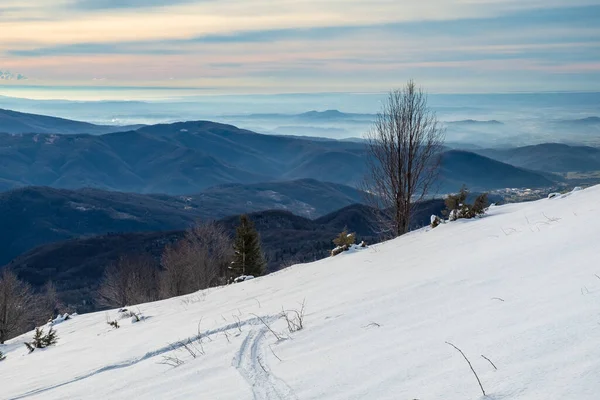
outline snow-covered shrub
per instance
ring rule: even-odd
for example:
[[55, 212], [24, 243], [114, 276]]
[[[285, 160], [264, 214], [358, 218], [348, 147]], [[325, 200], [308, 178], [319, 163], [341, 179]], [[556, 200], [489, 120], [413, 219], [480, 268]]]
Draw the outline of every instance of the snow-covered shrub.
[[467, 187], [463, 185], [458, 194], [452, 194], [447, 197], [445, 201], [446, 209], [444, 212], [450, 221], [454, 221], [458, 219], [471, 219], [483, 215], [488, 207], [488, 197], [487, 193], [480, 194], [471, 205], [467, 203], [467, 197], [469, 193]]
[[355, 233], [348, 233], [347, 229], [344, 229], [332, 242], [337, 246], [331, 252], [331, 256], [335, 256], [341, 253], [350, 249], [355, 243], [356, 237]]
[[57, 343], [58, 339], [57, 333], [52, 326], [51, 326], [47, 333], [44, 333], [44, 329], [40, 327], [36, 328], [34, 334], [33, 340], [30, 342], [26, 342], [25, 345], [28, 349], [30, 353], [36, 349], [40, 349], [48, 347]]
[[61, 315], [59, 314], [56, 318], [49, 320], [49, 324], [54, 325], [56, 325], [68, 320], [70, 320], [70, 319], [77, 314], [73, 314], [65, 313]]
[[441, 224], [443, 223], [442, 219], [436, 215], [432, 215], [430, 220], [431, 222], [430, 224], [431, 228], [435, 228]]
[[348, 233], [347, 229], [344, 229], [333, 241], [334, 244], [339, 247], [347, 246], [348, 247], [355, 243], [356, 237], [355, 233]]
[[[139, 322], [145, 319], [139, 308], [137, 312], [134, 311], [127, 308], [122, 308], [117, 311], [118, 312], [118, 316], [117, 320], [130, 319], [132, 323]], [[112, 326], [116, 328], [120, 326], [116, 326], [107, 319], [107, 323]], [[112, 322], [117, 322], [116, 320]]]
[[6, 358], [6, 357], [2, 351], [0, 351], [0, 362], [5, 360]]
[[348, 250], [348, 248], [338, 246], [338, 247], [335, 248], [331, 250], [331, 257], [333, 257], [342, 253]]
[[255, 277], [251, 275], [242, 275], [237, 277], [232, 281], [235, 283], [243, 282], [245, 281], [254, 279]]
[[340, 254], [346, 252], [351, 252], [358, 251], [362, 249], [366, 248], [369, 246], [363, 241], [359, 244], [353, 244], [349, 246], [338, 247], [334, 248], [331, 252], [332, 257]]

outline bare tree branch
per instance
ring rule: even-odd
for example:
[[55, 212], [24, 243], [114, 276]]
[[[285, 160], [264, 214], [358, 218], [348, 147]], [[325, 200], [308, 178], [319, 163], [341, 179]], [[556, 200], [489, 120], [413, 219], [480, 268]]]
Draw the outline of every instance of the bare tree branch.
[[496, 370], [498, 369], [492, 361], [487, 357], [483, 355], [481, 355], [481, 357], [488, 361], [494, 368]]
[[469, 360], [463, 352], [458, 347], [453, 344], [449, 342], [444, 342], [459, 351], [468, 364], [471, 370], [475, 376], [478, 382], [480, 388], [484, 396], [486, 396], [486, 394], [481, 382], [478, 376]]

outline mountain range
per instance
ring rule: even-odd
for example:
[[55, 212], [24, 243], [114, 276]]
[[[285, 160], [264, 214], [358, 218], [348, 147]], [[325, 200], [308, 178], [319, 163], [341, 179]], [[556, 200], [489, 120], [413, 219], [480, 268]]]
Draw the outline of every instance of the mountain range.
[[364, 146], [350, 142], [321, 142], [257, 134], [230, 126], [205, 121], [147, 126], [138, 130], [97, 136], [87, 135], [54, 135], [42, 134], [0, 135], [0, 190], [29, 185], [75, 188], [87, 187], [145, 193], [187, 194], [198, 192], [209, 187], [226, 183], [249, 183], [319, 177], [320, 180], [346, 184], [357, 184], [364, 174]]
[[[328, 255], [333, 237], [346, 227], [368, 242], [379, 241], [380, 235], [373, 221], [375, 211], [360, 203], [364, 194], [358, 189], [366, 173], [367, 145], [361, 141], [267, 135], [209, 121], [196, 121], [135, 127], [125, 131], [106, 133], [100, 131], [77, 133], [77, 121], [39, 119], [34, 121], [46, 121], [47, 125], [30, 123], [32, 129], [48, 129], [54, 133], [18, 132], [0, 134], [0, 189], [8, 190], [0, 196], [0, 265], [7, 263], [36, 288], [49, 280], [54, 281], [65, 300], [74, 305], [88, 304], [84, 310], [93, 309], [91, 293], [106, 266], [125, 253], [147, 253], [153, 255], [157, 264], [164, 246], [183, 236], [185, 230], [197, 220], [217, 220], [233, 235], [240, 213], [250, 213], [261, 235], [271, 272], [293, 262], [311, 261]], [[545, 163], [554, 155], [570, 166], [576, 161], [583, 163], [583, 153], [588, 154], [589, 168], [593, 168], [594, 148], [555, 147], [549, 145], [532, 149], [475, 150], [471, 151], [446, 149], [442, 153], [438, 193], [456, 192], [464, 183], [474, 192], [511, 187], [551, 187], [560, 180]], [[442, 199], [424, 202], [412, 222], [412, 227], [427, 225], [432, 214], [439, 214], [444, 206]], [[346, 118], [341, 112], [308, 113], [301, 118]], [[22, 124], [30, 120], [20, 115]]]
[[319, 111], [314, 110], [297, 114], [279, 114], [275, 113], [269, 114], [259, 114], [237, 115], [223, 116], [223, 118], [240, 120], [244, 119], [253, 120], [251, 119], [262, 120], [266, 120], [270, 119], [277, 120], [283, 120], [287, 122], [293, 121], [300, 122], [346, 122], [350, 121], [371, 122], [376, 118], [376, 114], [345, 113], [335, 109], [329, 109], [331, 110]]
[[240, 214], [268, 210], [285, 210], [305, 218], [315, 219], [344, 207], [361, 202], [364, 196], [359, 190], [346, 186], [306, 179], [287, 182], [275, 182], [247, 185], [235, 184], [210, 188], [200, 193], [186, 196], [150, 195], [131, 193], [111, 192], [95, 189], [80, 189], [75, 191], [42, 187], [25, 187], [0, 194], [0, 266], [18, 255], [39, 245], [74, 238], [106, 234], [112, 232], [135, 232], [162, 231], [186, 229], [198, 220], [213, 220]]
[[[228, 125], [205, 121], [197, 121], [147, 126], [135, 130], [101, 135], [77, 134], [0, 134], [0, 191], [25, 186], [47, 186], [70, 189], [86, 187], [108, 190], [143, 193], [163, 193], [177, 195], [197, 193], [213, 186], [236, 183], [248, 184], [275, 181], [286, 181], [306, 178], [358, 187], [362, 182], [367, 171], [366, 159], [367, 149], [365, 143], [350, 141], [324, 140], [259, 134]], [[535, 187], [552, 185], [551, 180], [539, 173], [496, 162], [475, 153], [451, 152], [444, 154], [442, 180], [438, 183], [442, 192], [456, 191], [463, 183], [476, 190], [487, 190], [508, 187]], [[487, 178], [501, 170], [502, 180]]]

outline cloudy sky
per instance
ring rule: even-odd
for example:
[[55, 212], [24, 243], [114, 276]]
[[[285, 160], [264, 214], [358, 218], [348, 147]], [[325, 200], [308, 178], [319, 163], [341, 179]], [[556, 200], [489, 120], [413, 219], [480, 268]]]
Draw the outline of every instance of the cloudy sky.
[[65, 86], [91, 90], [95, 87], [142, 87], [193, 88], [213, 93], [365, 92], [383, 91], [413, 78], [432, 92], [486, 92], [600, 90], [600, 1], [594, 0], [168, 0], [1, 0], [0, 8], [0, 70], [25, 75], [29, 80], [0, 80], [0, 90], [25, 86]]

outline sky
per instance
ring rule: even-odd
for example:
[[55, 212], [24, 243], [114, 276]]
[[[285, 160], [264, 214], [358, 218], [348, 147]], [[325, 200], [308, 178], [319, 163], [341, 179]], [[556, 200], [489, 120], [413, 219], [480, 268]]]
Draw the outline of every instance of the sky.
[[0, 72], [0, 95], [41, 92], [45, 89], [61, 90], [99, 96], [112, 90], [127, 90], [131, 92], [237, 94], [347, 92], [373, 92], [386, 91], [413, 79], [432, 93], [476, 93], [562, 91], [600, 91], [600, 0], [197, 0], [3, 0], [0, 4]]

